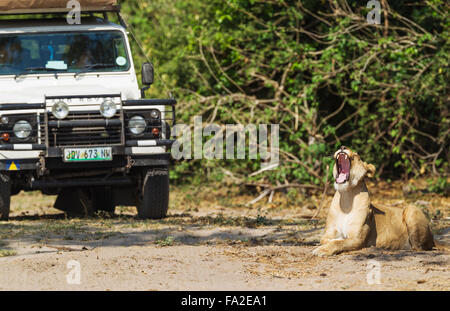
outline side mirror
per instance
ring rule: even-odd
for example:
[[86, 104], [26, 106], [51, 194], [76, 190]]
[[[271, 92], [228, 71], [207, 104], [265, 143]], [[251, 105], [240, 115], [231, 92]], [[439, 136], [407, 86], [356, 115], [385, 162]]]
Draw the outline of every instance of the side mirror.
[[150, 86], [154, 81], [154, 68], [152, 64], [147, 62], [147, 63], [142, 64], [142, 84], [146, 86]]

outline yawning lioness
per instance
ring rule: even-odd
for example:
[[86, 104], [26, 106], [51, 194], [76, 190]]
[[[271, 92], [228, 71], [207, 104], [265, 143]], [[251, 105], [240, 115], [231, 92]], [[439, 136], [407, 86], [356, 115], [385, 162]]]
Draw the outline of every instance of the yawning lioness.
[[434, 241], [427, 218], [416, 206], [408, 206], [404, 208], [386, 207], [375, 207], [370, 203], [369, 194], [364, 179], [375, 175], [375, 167], [362, 161], [358, 154], [345, 147], [341, 147], [334, 155], [335, 163], [333, 171], [336, 192], [332, 201], [327, 219], [325, 232], [321, 240], [321, 245], [312, 252], [317, 255], [331, 255], [372, 246], [389, 249], [405, 249], [428, 250], [434, 248]]

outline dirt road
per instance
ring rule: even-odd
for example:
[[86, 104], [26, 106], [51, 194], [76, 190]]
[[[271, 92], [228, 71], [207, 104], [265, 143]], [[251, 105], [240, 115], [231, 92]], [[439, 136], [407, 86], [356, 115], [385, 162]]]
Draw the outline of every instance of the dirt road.
[[[8, 223], [0, 223], [0, 290], [450, 290], [450, 254], [439, 250], [427, 252], [397, 251], [393, 252], [376, 249], [368, 249], [326, 258], [315, 257], [310, 253], [318, 241], [323, 229], [323, 218], [316, 222], [305, 218], [309, 208], [289, 208], [263, 204], [253, 207], [231, 203], [227, 201], [203, 203], [189, 201], [183, 193], [176, 193], [168, 218], [160, 221], [139, 221], [134, 218], [135, 211], [130, 208], [119, 208], [116, 216], [87, 219], [66, 219], [60, 212], [48, 208], [54, 198], [44, 198], [37, 194], [22, 194], [14, 198], [12, 218]], [[429, 199], [432, 213], [434, 204], [438, 204], [444, 212], [443, 218], [433, 223], [436, 238], [443, 242], [450, 243], [450, 225], [447, 219], [448, 198], [438, 200]], [[383, 198], [384, 203], [395, 204], [399, 198], [393, 197], [391, 202]]]

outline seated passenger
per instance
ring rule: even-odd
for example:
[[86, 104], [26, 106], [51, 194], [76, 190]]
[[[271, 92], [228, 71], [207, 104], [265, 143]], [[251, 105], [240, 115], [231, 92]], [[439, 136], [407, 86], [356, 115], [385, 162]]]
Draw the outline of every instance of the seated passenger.
[[86, 50], [85, 52], [81, 54], [78, 60], [75, 65], [76, 65], [77, 68], [84, 68], [89, 66], [95, 64], [95, 60], [91, 52], [92, 51]]

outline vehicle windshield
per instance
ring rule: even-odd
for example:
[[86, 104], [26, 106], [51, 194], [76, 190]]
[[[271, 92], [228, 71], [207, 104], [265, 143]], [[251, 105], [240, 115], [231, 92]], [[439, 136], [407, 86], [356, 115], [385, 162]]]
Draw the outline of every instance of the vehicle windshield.
[[98, 31], [96, 32], [78, 32], [27, 34], [9, 34], [0, 36], [0, 75], [19, 75], [31, 73], [42, 73], [63, 72], [76, 73], [89, 71], [116, 71], [128, 71], [130, 67], [130, 62], [127, 53], [124, 36], [120, 31]]

